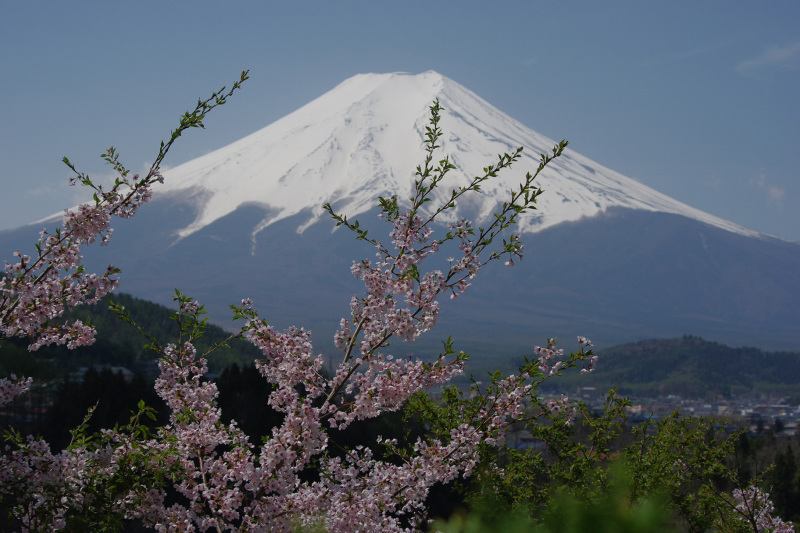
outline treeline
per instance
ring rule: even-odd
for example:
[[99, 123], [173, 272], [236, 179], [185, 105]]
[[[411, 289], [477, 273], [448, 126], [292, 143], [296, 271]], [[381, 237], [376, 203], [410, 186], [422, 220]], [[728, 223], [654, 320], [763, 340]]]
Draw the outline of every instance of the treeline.
[[764, 394], [777, 394], [800, 398], [800, 352], [768, 352], [752, 347], [731, 347], [692, 336], [663, 340], [646, 340], [601, 351], [597, 371], [587, 376], [563, 376], [556, 384], [564, 390], [579, 386], [607, 390], [616, 386], [622, 395], [651, 397], [673, 395], [696, 398], [721, 396], [728, 397]]

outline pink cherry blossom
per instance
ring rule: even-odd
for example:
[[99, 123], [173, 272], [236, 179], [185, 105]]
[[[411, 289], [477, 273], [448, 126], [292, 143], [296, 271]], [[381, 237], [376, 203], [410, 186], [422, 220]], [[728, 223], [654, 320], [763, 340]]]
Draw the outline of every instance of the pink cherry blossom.
[[[233, 309], [244, 322], [240, 335], [261, 350], [255, 366], [273, 389], [266, 403], [284, 417], [260, 446], [253, 445], [235, 422], [222, 424], [216, 384], [205, 379], [208, 370], [206, 354], [198, 354], [193, 340], [202, 332], [202, 305], [178, 293], [180, 341], [156, 348], [160, 356], [156, 391], [170, 409], [169, 423], [150, 436], [140, 431], [137, 413], [129, 426], [104, 431], [94, 440], [80, 440], [56, 455], [41, 440], [17, 438], [0, 458], [0, 494], [13, 496], [12, 512], [27, 530], [64, 528], [69, 514], [93, 511], [95, 493], [110, 501], [109, 511], [161, 531], [292, 531], [298, 526], [323, 526], [328, 532], [417, 531], [426, 525], [425, 501], [434, 485], [470, 475], [479, 462], [479, 445], [501, 443], [510, 424], [524, 416], [537, 383], [592, 356], [588, 339], [579, 338], [580, 350], [567, 358], [552, 339], [545, 348], [536, 348], [539, 359], [519, 374], [495, 380], [482, 395], [479, 411], [443, 434], [418, 439], [403, 450], [395, 440], [377, 439], [391, 457], [377, 458], [369, 446], [358, 446], [342, 455], [330, 453], [329, 430], [400, 409], [415, 393], [448, 382], [465, 371], [465, 355], [448, 348], [436, 358], [397, 357], [388, 350], [416, 340], [434, 327], [440, 314], [439, 297], [455, 297], [468, 289], [486, 264], [508, 254], [510, 263], [523, 258], [518, 234], [494, 249], [490, 245], [525, 209], [533, 209], [538, 190], [532, 180], [567, 144], [562, 142], [504, 205], [490, 225], [476, 229], [470, 221], [461, 218], [440, 239], [434, 239], [433, 221], [464, 195], [479, 190], [479, 184], [515, 162], [521, 150], [505, 155], [465, 186], [453, 190], [450, 200], [424, 214], [422, 209], [452, 166], [446, 157], [435, 167], [432, 157], [440, 134], [436, 102], [426, 140], [426, 162], [418, 168], [412, 204], [402, 211], [396, 198], [380, 199], [383, 219], [391, 223], [389, 249], [326, 206], [338, 224], [344, 224], [377, 249], [375, 260], [354, 261], [351, 271], [363, 284], [363, 292], [351, 299], [350, 316], [343, 318], [334, 339], [342, 357], [332, 376], [324, 375], [322, 356], [314, 353], [310, 331], [293, 327], [280, 331], [261, 318], [249, 298]], [[107, 192], [80, 173], [73, 179], [94, 188], [96, 201], [65, 213], [64, 230], [41, 234], [35, 259], [19, 253], [0, 284], [0, 334], [33, 336], [32, 349], [51, 343], [67, 343], [69, 348], [93, 342], [95, 330], [81, 322], [55, 327], [47, 322], [77, 304], [93, 302], [118, 286], [117, 270], [111, 266], [103, 275], [87, 274], [81, 266], [80, 246], [110, 239], [112, 216], [129, 217], [152, 195], [151, 185], [163, 180], [158, 168], [164, 149], [146, 177], [129, 176], [112, 148], [105, 157], [120, 176]], [[0, 381], [0, 404], [25, 391], [31, 380], [12, 378]], [[572, 417], [569, 399], [553, 399], [548, 407]], [[216, 95], [197, 108], [204, 111], [224, 101], [225, 95]], [[441, 259], [436, 255], [452, 243], [458, 258]], [[191, 115], [186, 115], [180, 124], [191, 128]], [[313, 464], [315, 476], [306, 475]]]

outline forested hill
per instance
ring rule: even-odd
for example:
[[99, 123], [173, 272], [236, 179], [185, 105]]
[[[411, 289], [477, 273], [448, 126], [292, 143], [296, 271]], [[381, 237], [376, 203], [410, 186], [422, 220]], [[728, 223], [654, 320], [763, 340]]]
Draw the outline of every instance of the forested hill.
[[[751, 347], [736, 348], [690, 336], [675, 339], [642, 341], [599, 351], [600, 360], [594, 373], [585, 376], [571, 371], [549, 383], [568, 393], [578, 387], [596, 387], [602, 390], [618, 387], [621, 394], [653, 397], [673, 394], [691, 397], [777, 393], [800, 397], [800, 352], [767, 352]], [[138, 373], [155, 373], [154, 362], [158, 355], [144, 347], [147, 342], [134, 328], [120, 320], [116, 314], [108, 309], [108, 297], [96, 305], [80, 307], [69, 313], [62, 321], [91, 318], [98, 331], [95, 345], [70, 351], [62, 346], [44, 347], [32, 355], [27, 349], [28, 339], [3, 340], [0, 344], [0, 374], [14, 373], [42, 379], [57, 378], [77, 366], [104, 365], [125, 366]], [[178, 328], [170, 316], [174, 311], [163, 306], [120, 293], [112, 297], [130, 313], [130, 317], [162, 345], [177, 341]], [[235, 363], [248, 368], [261, 353], [250, 344], [237, 338], [228, 347], [215, 351], [209, 359], [210, 372], [217, 373]], [[209, 325], [203, 338], [195, 342], [201, 353], [211, 345], [226, 338], [230, 334], [217, 326]], [[471, 367], [476, 372], [478, 365], [476, 360]]]
[[[0, 344], [0, 371], [4, 375], [12, 373], [46, 379], [59, 374], [58, 370], [76, 366], [101, 365], [123, 366], [139, 372], [145, 363], [158, 359], [157, 353], [145, 348], [148, 341], [130, 325], [119, 319], [118, 315], [109, 309], [109, 297], [105, 297], [95, 305], [78, 307], [54, 323], [61, 323], [90, 318], [97, 331], [96, 342], [91, 346], [70, 350], [63, 346], [50, 346], [42, 348], [32, 354], [26, 349], [30, 341], [25, 338], [5, 339]], [[112, 297], [115, 302], [123, 306], [132, 320], [162, 345], [178, 342], [178, 326], [170, 317], [175, 310], [121, 293], [116, 293]], [[256, 348], [246, 341], [235, 339], [228, 347], [215, 350], [209, 359], [210, 372], [217, 373], [234, 363], [249, 365], [261, 354]], [[227, 338], [230, 334], [218, 326], [208, 325], [204, 337], [194, 343], [202, 354], [208, 347]]]
[[767, 352], [751, 347], [736, 348], [690, 336], [666, 340], [647, 340], [602, 350], [597, 368], [591, 375], [564, 376], [559, 380], [561, 387], [590, 386], [607, 389], [618, 385], [621, 394], [655, 397], [673, 394], [691, 397], [772, 393], [800, 396], [800, 352]]

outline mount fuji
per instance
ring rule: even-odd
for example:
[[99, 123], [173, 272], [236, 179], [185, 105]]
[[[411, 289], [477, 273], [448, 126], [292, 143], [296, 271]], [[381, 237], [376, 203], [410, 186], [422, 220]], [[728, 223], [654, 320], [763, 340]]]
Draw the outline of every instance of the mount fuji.
[[[298, 110], [241, 140], [165, 172], [166, 182], [132, 221], [118, 222], [110, 247], [86, 250], [87, 266], [100, 269], [111, 262], [123, 269], [121, 291], [168, 305], [175, 287], [205, 304], [215, 322], [228, 324], [227, 306], [249, 296], [270, 321], [280, 326], [297, 325], [311, 328], [320, 351], [330, 350], [332, 333], [359, 287], [348, 271], [353, 260], [372, 256], [374, 250], [333, 224], [321, 206], [326, 202], [376, 235], [389, 227], [375, 217], [378, 196], [410, 197], [415, 169], [424, 156], [422, 148], [431, 103], [437, 98], [443, 108], [441, 151], [456, 167], [440, 191], [442, 195], [496, 161], [498, 154], [525, 147], [520, 160], [482, 188], [483, 194], [457, 206], [450, 219], [466, 215], [478, 223], [491, 215], [554, 142], [508, 116], [457, 83], [433, 71], [420, 74], [366, 74], [353, 77]], [[517, 224], [526, 245], [526, 259], [513, 269], [493, 264], [481, 271], [472, 288], [454, 303], [444, 305], [439, 325], [420, 346], [396, 349], [419, 352], [433, 348], [438, 339], [452, 334], [457, 347], [478, 354], [509, 356], [527, 352], [551, 335], [567, 339], [586, 334], [600, 347], [647, 338], [694, 335], [729, 344], [791, 350], [800, 345], [800, 244], [759, 233], [690, 207], [567, 149], [537, 180], [545, 193], [539, 197], [538, 209]], [[29, 247], [43, 222], [0, 233], [0, 245], [5, 251]]]

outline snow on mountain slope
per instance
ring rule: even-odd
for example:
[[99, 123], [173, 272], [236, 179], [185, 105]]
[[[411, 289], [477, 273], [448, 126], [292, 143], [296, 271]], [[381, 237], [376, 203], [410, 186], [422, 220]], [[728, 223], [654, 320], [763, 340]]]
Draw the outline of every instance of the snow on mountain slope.
[[[334, 225], [320, 207], [327, 200], [348, 217], [375, 210], [376, 196], [397, 193], [401, 199], [410, 196], [416, 166], [422, 161], [424, 132], [433, 98], [442, 102], [443, 151], [470, 176], [497, 160], [497, 154], [524, 146], [524, 157], [492, 184], [485, 184], [474, 202], [458, 206], [465, 216], [490, 213], [538, 162], [538, 153], [550, 151], [554, 143], [497, 110], [460, 85], [431, 71], [421, 74], [358, 75], [277, 122], [224, 148], [165, 172], [166, 182], [130, 224], [119, 221], [110, 247], [87, 247], [85, 261], [88, 271], [103, 271], [110, 262], [123, 269], [121, 290], [168, 306], [175, 287], [206, 305], [213, 320], [230, 325], [229, 305], [247, 296], [275, 326], [301, 325], [329, 343], [321, 349], [335, 351], [331, 338], [352, 297], [362, 289], [349, 271], [353, 260], [375, 252], [348, 232], [330, 232]], [[647, 338], [667, 338], [690, 334], [732, 345], [747, 345], [776, 350], [797, 350], [800, 319], [800, 244], [770, 238], [703, 213], [568, 150], [538, 178], [546, 193], [539, 198], [539, 210], [519, 222], [522, 230], [538, 233], [527, 241], [528, 257], [512, 270], [496, 265], [456, 303], [446, 299], [437, 327], [487, 358], [528, 353], [535, 339], [589, 335], [600, 347]], [[37, 224], [0, 232], [2, 250], [28, 249], [41, 227]], [[413, 349], [438, 354], [440, 336], [436, 335]], [[465, 180], [465, 175], [452, 172], [450, 180]], [[445, 181], [443, 195], [449, 196], [450, 185]]]
[[[167, 171], [165, 184], [155, 195], [170, 193], [193, 199], [199, 211], [195, 220], [177, 233], [181, 238], [191, 234], [245, 205], [257, 205], [266, 209], [268, 214], [251, 230], [254, 241], [257, 233], [276, 222], [305, 211], [310, 213], [297, 230], [301, 231], [324, 215], [321, 205], [328, 201], [339, 211], [351, 217], [375, 207], [377, 195], [397, 194], [401, 199], [410, 196], [414, 170], [423, 159], [423, 140], [431, 102], [437, 98], [444, 109], [440, 124], [444, 132], [440, 156], [449, 155], [457, 168], [450, 176], [451, 183], [463, 182], [497, 160], [497, 155], [524, 146], [523, 158], [490, 184], [482, 185], [483, 195], [469, 206], [471, 212], [487, 218], [529, 171], [536, 169], [540, 152], [549, 153], [555, 143], [513, 119], [457, 83], [431, 70], [421, 74], [366, 74], [354, 76], [303, 107], [268, 126], [232, 144]], [[757, 236], [756, 232], [697, 210], [569, 150], [540, 176], [538, 184], [547, 192], [539, 198], [539, 210], [519, 223], [520, 232], [533, 232], [619, 207], [683, 215], [735, 233]], [[446, 180], [440, 197], [448, 196], [451, 186]]]

